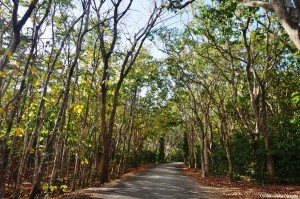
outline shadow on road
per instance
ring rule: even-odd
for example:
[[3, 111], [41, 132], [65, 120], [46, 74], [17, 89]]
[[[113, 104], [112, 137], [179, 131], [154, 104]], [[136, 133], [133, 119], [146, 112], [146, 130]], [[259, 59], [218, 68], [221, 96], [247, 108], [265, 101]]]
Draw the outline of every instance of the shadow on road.
[[74, 196], [69, 196], [66, 198], [79, 199], [84, 199], [82, 198], [90, 199], [94, 198], [103, 199], [159, 199], [163, 198], [182, 199], [200, 198], [207, 199], [220, 198], [220, 194], [218, 190], [214, 188], [210, 187], [200, 186], [193, 181], [187, 177], [183, 175], [178, 167], [181, 163], [169, 163], [167, 164], [161, 164], [149, 169], [147, 169], [143, 172], [137, 175], [128, 177], [123, 181], [111, 186], [102, 188], [94, 188], [86, 189], [83, 194], [78, 195]]

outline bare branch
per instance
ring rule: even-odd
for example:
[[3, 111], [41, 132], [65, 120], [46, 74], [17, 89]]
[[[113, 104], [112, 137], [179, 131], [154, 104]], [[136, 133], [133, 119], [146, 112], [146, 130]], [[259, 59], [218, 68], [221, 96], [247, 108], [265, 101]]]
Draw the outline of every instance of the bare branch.
[[181, 1], [177, 0], [169, 0], [169, 6], [168, 4], [167, 8], [179, 9], [183, 9], [189, 5], [190, 4], [194, 2], [196, 0], [190, 0], [186, 2], [183, 4], [182, 5]]

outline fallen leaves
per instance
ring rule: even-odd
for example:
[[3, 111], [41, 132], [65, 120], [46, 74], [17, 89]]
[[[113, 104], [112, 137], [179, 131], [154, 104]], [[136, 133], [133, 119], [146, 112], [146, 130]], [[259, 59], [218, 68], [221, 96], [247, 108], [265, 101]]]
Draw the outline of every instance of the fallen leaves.
[[188, 168], [187, 166], [182, 166], [181, 168], [184, 174], [194, 179], [198, 182], [204, 185], [210, 186], [217, 187], [224, 189], [224, 194], [233, 198], [245, 198], [249, 199], [264, 198], [300, 198], [300, 186], [284, 185], [260, 185], [249, 182], [243, 181], [233, 182], [229, 182], [228, 177], [224, 176], [211, 176], [204, 178], [201, 177], [201, 171], [196, 171], [192, 168]]

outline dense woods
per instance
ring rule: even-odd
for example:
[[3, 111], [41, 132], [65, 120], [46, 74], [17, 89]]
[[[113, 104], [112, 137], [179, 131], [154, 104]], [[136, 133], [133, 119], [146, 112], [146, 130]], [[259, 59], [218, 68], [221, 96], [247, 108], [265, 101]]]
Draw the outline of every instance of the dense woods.
[[0, 5], [0, 151], [0, 197], [33, 198], [37, 195], [53, 195], [107, 182], [111, 179], [121, 177], [130, 167], [136, 167], [145, 162], [185, 161], [189, 166], [200, 170], [203, 178], [210, 175], [227, 175], [230, 181], [248, 179], [256, 183], [300, 184], [300, 109], [299, 26], [299, 1], [236, 1], [232, 0], [200, 1], [155, 0], [143, 2], [132, 0], [73, 0], [29, 0], [1, 0]]

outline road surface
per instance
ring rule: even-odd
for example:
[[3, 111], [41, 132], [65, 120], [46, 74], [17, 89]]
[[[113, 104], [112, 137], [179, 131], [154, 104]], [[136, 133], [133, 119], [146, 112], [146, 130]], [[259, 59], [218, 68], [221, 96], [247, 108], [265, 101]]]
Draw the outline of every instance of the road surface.
[[211, 187], [201, 186], [192, 180], [182, 174], [179, 167], [177, 166], [183, 163], [169, 163], [167, 164], [160, 164], [153, 167], [147, 169], [140, 173], [136, 175], [127, 177], [126, 179], [113, 184], [106, 187], [98, 188], [92, 188], [86, 189], [79, 194], [63, 197], [66, 199], [91, 199], [95, 198], [102, 199], [172, 199], [214, 199], [225, 198], [221, 193], [220, 189]]

